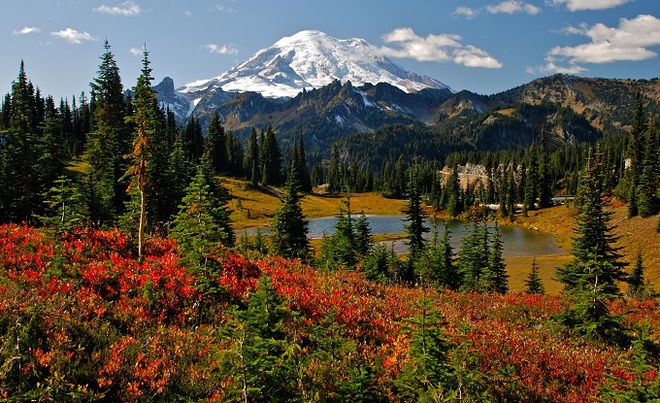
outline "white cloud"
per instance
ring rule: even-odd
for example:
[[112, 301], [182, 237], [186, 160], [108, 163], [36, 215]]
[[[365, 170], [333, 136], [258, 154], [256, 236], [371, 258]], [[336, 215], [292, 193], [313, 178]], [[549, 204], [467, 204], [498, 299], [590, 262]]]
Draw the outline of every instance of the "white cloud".
[[80, 32], [76, 30], [71, 28], [67, 28], [67, 29], [55, 32], [51, 32], [51, 35], [58, 38], [63, 39], [67, 41], [72, 44], [80, 44], [84, 41], [95, 41], [96, 39], [86, 32]]
[[491, 56], [485, 51], [471, 45], [469, 45], [464, 48], [458, 49], [454, 52], [454, 62], [469, 67], [498, 68], [503, 66], [501, 62]]
[[488, 54], [487, 52], [472, 45], [465, 45], [461, 44], [462, 37], [455, 34], [431, 34], [424, 38], [419, 36], [410, 28], [399, 28], [387, 34], [383, 35], [383, 39], [386, 43], [398, 45], [397, 48], [389, 47], [382, 47], [381, 51], [384, 55], [399, 58], [410, 58], [420, 61], [436, 61], [440, 62], [451, 61], [457, 64], [473, 67], [498, 68], [502, 67], [502, 63]]
[[184, 11], [184, 15], [188, 17], [191, 17], [193, 15], [192, 12], [187, 10], [188, 11]]
[[222, 45], [212, 44], [208, 44], [204, 46], [210, 53], [217, 54], [227, 54], [231, 55], [236, 54], [238, 53], [238, 49], [237, 49], [232, 45]]
[[221, 4], [216, 4], [214, 7], [215, 11], [221, 12], [232, 13], [237, 12], [237, 10], [232, 8], [228, 8]]
[[547, 64], [544, 66], [531, 67], [527, 67], [527, 72], [531, 74], [558, 74], [556, 73], [565, 74], [578, 74], [589, 70], [584, 67], [576, 64], [571, 64], [567, 66], [560, 66], [555, 63], [555, 59], [551, 57], [547, 57], [546, 60]]
[[520, 13], [522, 12], [533, 15], [540, 13], [542, 10], [538, 7], [531, 4], [525, 3], [521, 0], [507, 0], [495, 5], [490, 5], [485, 8], [492, 14], [503, 13], [509, 14]]
[[[563, 31], [567, 33], [588, 36], [592, 41], [575, 46], [555, 47], [548, 52], [546, 60], [547, 64], [543, 69], [559, 72], [563, 69], [585, 71], [583, 64], [588, 63], [599, 64], [620, 61], [640, 61], [656, 57], [657, 53], [648, 47], [660, 46], [660, 19], [650, 15], [640, 15], [633, 19], [620, 19], [618, 28], [610, 28], [600, 22], [591, 27], [584, 24], [578, 28], [570, 27]], [[562, 67], [556, 64], [560, 62], [567, 63], [569, 67]]]
[[138, 56], [143, 54], [144, 50], [144, 49], [139, 48], [135, 47], [133, 47], [129, 49], [129, 52], [134, 56]]
[[551, 0], [555, 6], [560, 6], [565, 5], [571, 11], [594, 10], [599, 10], [612, 8], [621, 5], [628, 3], [631, 0]]
[[27, 26], [19, 30], [15, 30], [13, 31], [13, 35], [25, 35], [33, 33], [37, 33], [41, 31], [40, 28], [36, 27], [29, 27]]
[[138, 5], [132, 1], [127, 1], [118, 6], [112, 6], [102, 5], [94, 9], [94, 11], [108, 14], [112, 15], [125, 16], [136, 16], [140, 15], [142, 11]]
[[479, 14], [479, 10], [467, 7], [457, 7], [453, 13], [451, 15], [454, 17], [462, 16], [471, 19], [475, 17]]

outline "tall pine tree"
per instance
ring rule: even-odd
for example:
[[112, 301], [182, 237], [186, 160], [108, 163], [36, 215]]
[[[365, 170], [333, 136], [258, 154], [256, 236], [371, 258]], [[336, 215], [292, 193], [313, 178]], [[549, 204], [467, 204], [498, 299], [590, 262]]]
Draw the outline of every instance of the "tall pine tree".
[[[424, 234], [429, 232], [429, 228], [425, 224], [427, 215], [423, 207], [421, 194], [418, 179], [417, 170], [414, 166], [410, 171], [409, 175], [408, 198], [408, 203], [406, 207], [403, 211], [406, 216], [404, 220], [407, 223], [403, 226], [406, 233], [406, 243], [409, 248], [409, 261], [412, 265], [423, 253], [425, 246]], [[413, 280], [411, 279], [403, 279], [406, 280]]]
[[657, 214], [660, 209], [660, 200], [657, 195], [659, 170], [658, 169], [658, 127], [651, 122], [645, 137], [645, 147], [640, 178], [636, 194], [638, 214], [642, 217], [648, 217]]
[[579, 192], [579, 214], [577, 218], [576, 236], [572, 247], [573, 260], [557, 270], [556, 277], [565, 286], [564, 293], [570, 296], [575, 304], [563, 311], [562, 320], [568, 326], [585, 335], [609, 340], [621, 337], [621, 324], [609, 313], [607, 302], [618, 297], [620, 293], [618, 281], [626, 280], [625, 263], [620, 261], [620, 256], [613, 244], [617, 240], [612, 233], [613, 228], [609, 224], [612, 212], [606, 209], [603, 190], [603, 168], [600, 151], [590, 151]]
[[37, 134], [34, 129], [36, 124], [36, 117], [34, 113], [34, 88], [27, 78], [23, 61], [21, 61], [18, 78], [12, 83], [11, 102], [11, 115], [9, 127], [8, 150], [7, 154], [9, 173], [11, 180], [11, 186], [7, 208], [11, 211], [9, 215], [14, 221], [32, 223], [35, 210], [41, 203], [36, 159]]
[[92, 130], [88, 133], [87, 138], [85, 158], [88, 164], [87, 173], [91, 186], [95, 187], [95, 200], [88, 200], [90, 213], [92, 211], [91, 221], [102, 225], [112, 223], [123, 209], [123, 204], [126, 199], [126, 183], [121, 183], [120, 179], [127, 168], [122, 157], [129, 151], [129, 137], [126, 132], [125, 119], [126, 109], [123, 86], [121, 82], [120, 72], [107, 39], [104, 44], [105, 51], [101, 57], [101, 62], [96, 77], [91, 84], [91, 101], [93, 105], [92, 122]]
[[140, 202], [140, 207], [138, 225], [138, 256], [142, 257], [143, 253], [144, 239], [147, 222], [147, 203], [146, 196], [150, 182], [149, 173], [149, 148], [157, 129], [159, 111], [155, 92], [152, 87], [152, 80], [150, 62], [148, 57], [149, 53], [145, 48], [143, 54], [143, 65], [137, 84], [134, 88], [135, 97], [134, 102], [135, 114], [126, 119], [135, 126], [136, 130], [133, 146], [133, 161], [126, 174], [132, 176], [131, 186], [135, 186], [139, 192]]
[[257, 130], [253, 127], [247, 141], [244, 160], [244, 171], [249, 184], [254, 187], [258, 186], [261, 180], [260, 159]]
[[539, 206], [542, 208], [546, 208], [552, 206], [552, 184], [550, 168], [550, 155], [547, 134], [544, 125], [541, 130], [540, 144], [538, 158], [538, 187]]
[[213, 168], [217, 174], [224, 174], [227, 170], [227, 137], [224, 129], [221, 123], [219, 115], [216, 110], [212, 116], [208, 129], [208, 133], [206, 138], [207, 148], [209, 150]]
[[308, 223], [302, 211], [301, 201], [295, 168], [293, 168], [289, 173], [287, 182], [285, 186], [285, 193], [281, 202], [280, 208], [276, 211], [272, 226], [272, 231], [271, 240], [273, 253], [288, 258], [298, 258], [305, 260], [309, 257], [310, 251], [310, 244], [307, 237], [308, 233]]
[[627, 153], [630, 163], [629, 167], [624, 178], [624, 184], [627, 189], [628, 215], [630, 218], [639, 214], [637, 193], [643, 170], [643, 162], [645, 151], [645, 143], [644, 138], [648, 128], [646, 120], [645, 111], [641, 96], [641, 89], [637, 88], [635, 96], [635, 102], [633, 116], [633, 123], [630, 132], [630, 139]]
[[[262, 136], [263, 140], [260, 146], [261, 180], [261, 184], [265, 186], [280, 186], [282, 183], [282, 158], [280, 149], [272, 126], [269, 126], [267, 131]], [[299, 176], [300, 174], [299, 167], [296, 171]], [[300, 183], [298, 179], [296, 180]]]

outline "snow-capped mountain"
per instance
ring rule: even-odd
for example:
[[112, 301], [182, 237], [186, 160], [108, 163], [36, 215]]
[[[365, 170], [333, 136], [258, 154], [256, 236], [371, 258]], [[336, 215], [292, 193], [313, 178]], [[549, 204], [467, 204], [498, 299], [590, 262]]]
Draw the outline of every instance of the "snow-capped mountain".
[[256, 92], [267, 98], [291, 98], [303, 91], [322, 87], [337, 80], [343, 83], [349, 81], [355, 86], [366, 84], [388, 83], [409, 93], [428, 88], [449, 89], [447, 85], [431, 78], [406, 71], [382, 55], [378, 47], [371, 45], [362, 39], [336, 39], [320, 31], [306, 30], [289, 37], [282, 38], [272, 46], [260, 50], [244, 62], [217, 77], [207, 80], [201, 80], [185, 85], [177, 90], [196, 104], [217, 90], [228, 92]]

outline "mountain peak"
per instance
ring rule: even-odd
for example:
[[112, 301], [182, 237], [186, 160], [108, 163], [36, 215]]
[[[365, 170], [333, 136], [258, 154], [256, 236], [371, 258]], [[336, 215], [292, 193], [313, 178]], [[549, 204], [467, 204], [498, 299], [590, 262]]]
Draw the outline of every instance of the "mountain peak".
[[401, 89], [406, 92], [416, 92], [426, 88], [449, 89], [445, 84], [431, 78], [406, 71], [381, 54], [379, 48], [360, 38], [337, 39], [319, 30], [305, 30], [283, 38], [269, 47], [260, 50], [242, 63], [214, 79], [194, 82], [180, 89], [185, 93], [204, 91], [211, 86], [220, 87], [225, 91], [254, 91], [271, 98], [292, 98], [302, 91], [322, 87], [336, 80], [344, 83], [349, 81], [356, 86], [368, 84], [388, 83]]

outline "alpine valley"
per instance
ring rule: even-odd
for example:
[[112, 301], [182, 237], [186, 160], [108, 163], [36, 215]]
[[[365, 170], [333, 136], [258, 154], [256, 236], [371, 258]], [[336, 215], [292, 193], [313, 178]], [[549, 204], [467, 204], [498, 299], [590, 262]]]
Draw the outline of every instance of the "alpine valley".
[[218, 112], [225, 128], [244, 138], [252, 127], [263, 128], [271, 125], [281, 141], [287, 142], [302, 133], [310, 152], [324, 154], [334, 141], [373, 143], [374, 147], [381, 147], [385, 138], [391, 152], [403, 151], [412, 132], [426, 139], [421, 153], [437, 158], [443, 156], [434, 154], [442, 146], [452, 145], [453, 149], [501, 149], [528, 145], [537, 138], [543, 125], [554, 143], [577, 142], [593, 142], [605, 135], [627, 130], [632, 121], [635, 92], [639, 87], [643, 100], [650, 110], [656, 110], [660, 101], [660, 80], [605, 79], [558, 75], [539, 79], [498, 94], [482, 95], [465, 90], [456, 92], [438, 80], [405, 71], [380, 53], [378, 48], [361, 39], [339, 40], [318, 31], [302, 31], [259, 51], [238, 66], [212, 79], [196, 81], [175, 89], [174, 81], [168, 77], [155, 87], [162, 105], [171, 109], [181, 122], [193, 116], [205, 128], [213, 113]]

